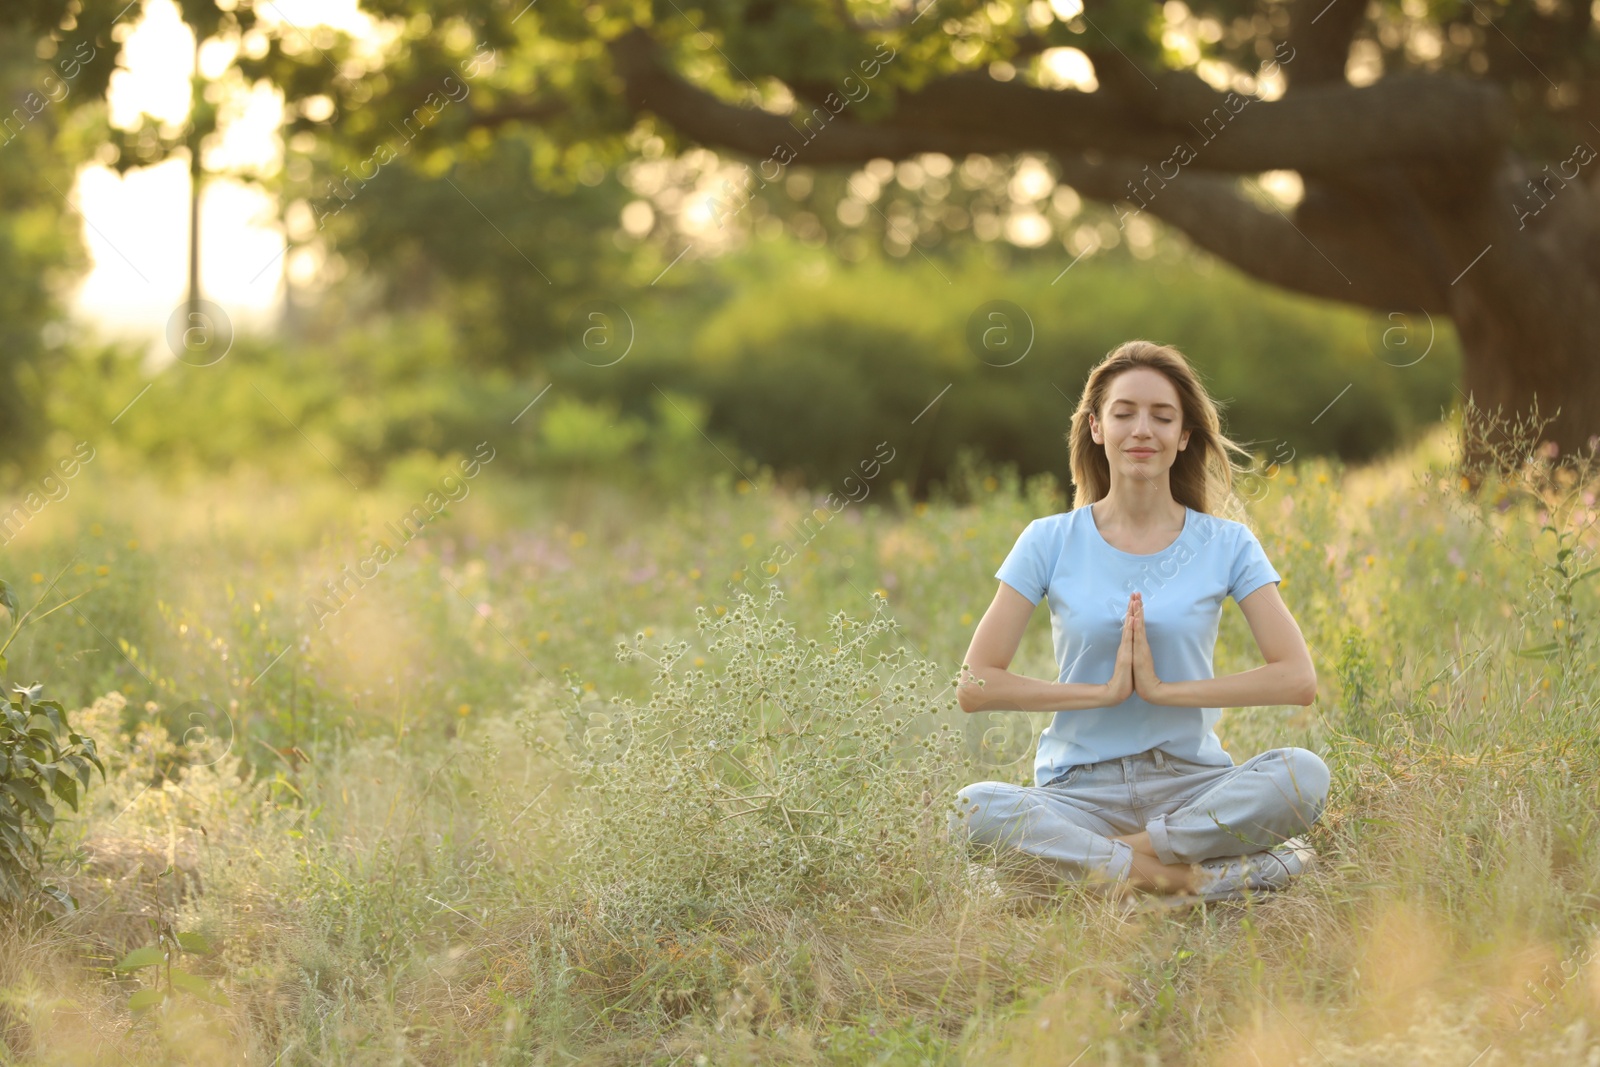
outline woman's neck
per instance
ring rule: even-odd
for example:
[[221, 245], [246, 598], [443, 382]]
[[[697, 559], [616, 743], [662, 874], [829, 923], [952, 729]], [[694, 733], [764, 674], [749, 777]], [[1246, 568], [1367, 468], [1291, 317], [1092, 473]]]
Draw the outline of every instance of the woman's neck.
[[1173, 498], [1169, 487], [1164, 480], [1159, 484], [1153, 482], [1136, 488], [1114, 485], [1108, 493], [1093, 505], [1098, 525], [1131, 530], [1159, 530], [1180, 526], [1184, 521], [1188, 509]]

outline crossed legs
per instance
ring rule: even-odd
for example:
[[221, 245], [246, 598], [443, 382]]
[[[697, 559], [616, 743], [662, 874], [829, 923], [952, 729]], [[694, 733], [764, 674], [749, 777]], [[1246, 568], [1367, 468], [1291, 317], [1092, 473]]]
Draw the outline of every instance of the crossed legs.
[[[1166, 892], [1191, 891], [1200, 860], [1267, 849], [1309, 828], [1322, 811], [1329, 785], [1329, 770], [1319, 757], [1304, 748], [1272, 749], [1225, 771], [1166, 813], [1154, 816], [1140, 829], [1131, 811], [1118, 806], [1111, 797], [1125, 792], [1126, 786], [1099, 786], [1080, 778], [1068, 789], [1021, 786], [998, 782], [977, 782], [958, 791], [958, 808], [949, 815], [952, 838], [1021, 851], [1041, 861], [1048, 875], [1062, 881], [1089, 880], [1116, 882], [1114, 888]], [[1096, 794], [1102, 787], [1111, 790], [1105, 797]]]

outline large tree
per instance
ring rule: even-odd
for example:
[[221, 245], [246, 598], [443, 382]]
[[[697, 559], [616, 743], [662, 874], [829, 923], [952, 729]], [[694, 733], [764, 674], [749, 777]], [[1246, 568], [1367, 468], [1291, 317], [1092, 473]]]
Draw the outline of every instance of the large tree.
[[[1600, 36], [1588, 2], [1290, 0], [1284, 3], [1216, 0], [1160, 4], [1103, 0], [1067, 20], [1039, 18], [1039, 7], [935, 1], [875, 23], [835, 2], [793, 6], [753, 1], [704, 5], [692, 15], [714, 35], [713, 51], [740, 77], [778, 79], [794, 93], [801, 116], [836, 109], [851, 71], [818, 55], [868, 60], [878, 42], [887, 42], [895, 99], [870, 121], [845, 109], [813, 142], [794, 134], [794, 119], [734, 100], [674, 62], [676, 24], [689, 21], [669, 6], [662, 23], [618, 34], [608, 48], [631, 109], [655, 113], [692, 140], [765, 158], [789, 143], [807, 164], [845, 163], [924, 152], [1048, 152], [1063, 179], [1085, 196], [1160, 217], [1220, 258], [1273, 285], [1383, 311], [1418, 313], [1454, 323], [1464, 352], [1464, 392], [1489, 409], [1561, 411], [1546, 434], [1568, 453], [1600, 431], [1600, 226], [1594, 195], [1600, 126]], [[1023, 74], [1047, 50], [1066, 44], [1088, 55], [1098, 84], [1092, 91], [1041, 86]], [[1247, 191], [1250, 178], [1268, 170], [1293, 170], [1303, 182], [1303, 198], [1288, 211], [1264, 210]], [[1201, 30], [1185, 58], [1173, 46], [1174, 22]]]
[[[1455, 325], [1464, 354], [1463, 392], [1488, 409], [1561, 411], [1546, 433], [1569, 453], [1600, 431], [1600, 368], [1591, 357], [1600, 338], [1600, 223], [1594, 200], [1600, 42], [1588, 2], [1469, 0], [1087, 0], [1037, 0], [1021, 5], [1004, 0], [363, 0], [362, 8], [394, 30], [385, 58], [376, 63], [330, 32], [239, 18], [248, 38], [239, 68], [284, 88], [292, 129], [322, 134], [369, 160], [399, 131], [428, 125], [430, 140], [471, 150], [510, 129], [537, 129], [541, 173], [579, 173], [635, 154], [704, 146], [746, 156], [750, 179], [715, 196], [711, 210], [724, 217], [791, 166], [818, 167], [941, 155], [1039, 153], [1053, 159], [1060, 180], [1125, 217], [1148, 211], [1239, 270], [1289, 290], [1417, 318], [1380, 335], [1408, 346], [1387, 355], [1404, 358], [1426, 344], [1426, 323]], [[26, 8], [41, 30], [103, 8], [102, 19], [124, 0], [41, 0]], [[1252, 183], [1266, 171], [1294, 171], [1304, 194], [1286, 209], [1257, 196]], [[232, 0], [182, 0], [186, 18], [220, 32], [234, 17]], [[1062, 80], [1063, 57], [1078, 60], [1094, 77]], [[550, 283], [528, 272], [529, 294]]]

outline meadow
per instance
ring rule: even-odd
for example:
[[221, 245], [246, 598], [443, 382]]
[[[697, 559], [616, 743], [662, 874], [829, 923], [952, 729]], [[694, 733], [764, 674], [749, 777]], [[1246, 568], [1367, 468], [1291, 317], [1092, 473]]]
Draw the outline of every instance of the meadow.
[[[1062, 481], [968, 463], [928, 500], [912, 501], [888, 464], [865, 496], [830, 514], [824, 496], [727, 473], [661, 502], [591, 481], [537, 482], [489, 464], [374, 571], [372, 544], [424, 504], [466, 455], [396, 465], [378, 488], [354, 492], [332, 469], [286, 480], [243, 466], [174, 483], [95, 461], [0, 556], [22, 607], [87, 595], [24, 628], [8, 652], [11, 682], [40, 682], [98, 742], [107, 768], [49, 838], [48, 869], [78, 905], [0, 931], [0, 1061], [9, 1064], [886, 1064], [1600, 1064], [1600, 765], [1595, 726], [1595, 479], [1535, 460], [1508, 478], [1463, 477], [1451, 424], [1414, 448], [1360, 469], [1314, 458], [1264, 470], [1241, 507], [1276, 567], [1319, 670], [1313, 706], [1227, 710], [1218, 731], [1236, 761], [1275, 744], [1312, 747], [1334, 770], [1328, 811], [1310, 834], [1320, 865], [1283, 893], [1191, 912], [1131, 915], [1071, 887], [1044, 899], [1000, 892], [947, 843], [944, 816], [956, 788], [982, 778], [1027, 782], [1042, 714], [961, 714], [951, 687], [999, 563], [1028, 519], [1068, 506]], [[1215, 659], [1218, 674], [1255, 665], [1248, 627], [1230, 602]], [[155, 937], [167, 929], [188, 980], [116, 965]], [[1012, 669], [1053, 677], [1048, 620], [1038, 613]]]

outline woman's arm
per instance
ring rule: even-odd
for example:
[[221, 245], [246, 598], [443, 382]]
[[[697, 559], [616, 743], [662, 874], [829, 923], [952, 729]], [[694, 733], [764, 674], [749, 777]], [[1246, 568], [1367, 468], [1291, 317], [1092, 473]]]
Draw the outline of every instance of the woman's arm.
[[[1267, 663], [1251, 670], [1209, 679], [1161, 682], [1153, 686], [1153, 692], [1140, 694], [1152, 704], [1188, 707], [1242, 707], [1293, 704], [1307, 706], [1316, 701], [1317, 677], [1310, 653], [1299, 627], [1280, 596], [1277, 584], [1270, 581], [1238, 602]], [[1147, 644], [1140, 610], [1138, 640]]]
[[1127, 623], [1112, 680], [1104, 684], [1052, 682], [1016, 674], [1007, 670], [1036, 605], [1011, 586], [1001, 581], [994, 600], [979, 623], [963, 663], [967, 669], [958, 688], [958, 703], [964, 712], [1011, 710], [1032, 711], [1076, 710], [1109, 706], [1122, 702], [1132, 690], [1132, 626]]

